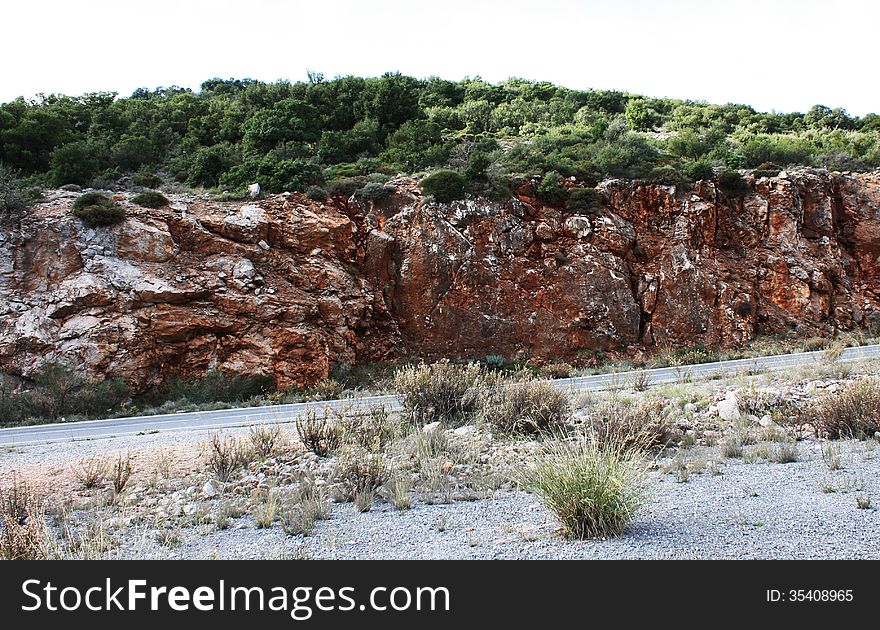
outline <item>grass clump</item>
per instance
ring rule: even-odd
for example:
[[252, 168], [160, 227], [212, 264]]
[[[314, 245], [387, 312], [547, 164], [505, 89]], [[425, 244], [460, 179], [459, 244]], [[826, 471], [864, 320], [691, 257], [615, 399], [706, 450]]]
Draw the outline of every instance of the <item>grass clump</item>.
[[880, 379], [870, 378], [846, 384], [840, 389], [821, 398], [802, 413], [807, 421], [812, 424], [817, 435], [829, 439], [840, 439], [845, 438], [866, 439], [873, 438], [876, 432], [880, 431]]
[[376, 492], [385, 482], [389, 476], [388, 467], [382, 455], [378, 453], [372, 453], [357, 447], [348, 447], [341, 452], [337, 460], [336, 477], [341, 486], [342, 496], [345, 500], [356, 501], [360, 504], [368, 495], [371, 503]]
[[389, 445], [402, 434], [403, 428], [398, 419], [393, 418], [383, 405], [372, 405], [358, 413], [340, 413], [336, 415], [336, 421], [341, 426], [343, 443], [358, 446], [373, 452], [377, 452]]
[[11, 487], [6, 490], [0, 489], [0, 560], [27, 560], [47, 558], [49, 551], [49, 533], [46, 525], [43, 504], [26, 482], [20, 482], [14, 474]]
[[539, 380], [526, 380], [499, 387], [487, 397], [483, 412], [487, 424], [499, 433], [510, 435], [532, 435], [552, 432], [561, 430], [571, 411], [571, 403], [569, 395], [553, 386], [551, 382]]
[[617, 398], [613, 398], [598, 405], [590, 411], [586, 421], [586, 432], [599, 444], [611, 449], [638, 450], [664, 447], [675, 439], [675, 432], [661, 401], [652, 401], [639, 404], [632, 404], [625, 400]]
[[76, 471], [76, 477], [81, 487], [86, 490], [94, 489], [100, 486], [106, 478], [107, 472], [107, 463], [104, 459], [95, 457], [82, 461]]
[[73, 214], [89, 227], [93, 228], [113, 225], [124, 221], [126, 217], [125, 209], [109, 197], [96, 192], [90, 192], [82, 195], [73, 202]]
[[842, 468], [842, 460], [841, 451], [839, 445], [827, 442], [822, 445], [822, 458], [829, 470], [838, 470]]
[[400, 397], [405, 416], [415, 425], [423, 425], [435, 422], [440, 422], [452, 426], [463, 424], [479, 409], [481, 372], [480, 367], [474, 364], [459, 365], [444, 361], [429, 365], [424, 364], [403, 368], [394, 374], [394, 388]]
[[301, 481], [299, 485], [291, 494], [288, 500], [283, 502], [280, 515], [281, 527], [287, 535], [308, 535], [313, 531], [316, 521], [329, 519], [330, 513], [328, 502], [319, 486], [310, 477]]
[[621, 535], [625, 530], [646, 498], [645, 463], [641, 452], [602, 445], [595, 440], [581, 439], [574, 442], [551, 442], [538, 456], [527, 472], [526, 487], [537, 495], [558, 520], [566, 537], [582, 539]]
[[127, 486], [134, 471], [134, 467], [131, 455], [127, 453], [125, 456], [119, 455], [112, 467], [112, 480], [114, 496], [118, 496], [122, 494]]
[[154, 191], [146, 191], [133, 197], [131, 200], [134, 204], [144, 207], [154, 209], [168, 206], [171, 201], [161, 193]]

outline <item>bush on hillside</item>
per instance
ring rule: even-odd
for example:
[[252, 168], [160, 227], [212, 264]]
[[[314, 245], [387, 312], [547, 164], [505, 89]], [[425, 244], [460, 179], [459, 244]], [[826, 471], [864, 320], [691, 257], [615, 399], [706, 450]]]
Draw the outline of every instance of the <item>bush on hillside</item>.
[[447, 203], [464, 198], [465, 193], [466, 179], [459, 172], [447, 169], [436, 171], [426, 177], [421, 181], [421, 185], [425, 194], [433, 196], [435, 200], [441, 203]]
[[96, 192], [90, 192], [82, 195], [73, 202], [73, 214], [80, 219], [89, 227], [94, 228], [117, 224], [125, 220], [126, 216], [125, 210], [111, 198]]
[[564, 204], [568, 198], [568, 193], [559, 183], [559, 175], [555, 172], [548, 172], [543, 177], [537, 189], [537, 197], [546, 203], [555, 206], [560, 206]]
[[735, 198], [740, 198], [745, 196], [751, 190], [748, 184], [737, 170], [727, 169], [718, 174], [718, 182], [722, 191], [730, 197]]
[[170, 201], [161, 193], [154, 191], [149, 191], [138, 194], [130, 200], [137, 205], [148, 208], [155, 209], [169, 205]]

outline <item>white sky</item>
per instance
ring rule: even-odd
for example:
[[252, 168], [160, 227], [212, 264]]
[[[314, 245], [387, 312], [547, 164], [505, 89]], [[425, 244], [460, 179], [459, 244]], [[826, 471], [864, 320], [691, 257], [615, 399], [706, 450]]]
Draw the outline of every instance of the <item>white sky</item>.
[[418, 77], [436, 75], [455, 80], [475, 75], [494, 82], [513, 76], [549, 81], [574, 88], [610, 88], [650, 95], [749, 104], [760, 110], [804, 111], [815, 103], [843, 107], [853, 114], [880, 112], [880, 89], [878, 85], [880, 5], [876, 0], [702, 0], [537, 1], [439, 0], [432, 2], [385, 0], [364, 1], [200, 0], [3, 0], [0, 4], [0, 64], [0, 102], [44, 92], [74, 94], [106, 90], [128, 95], [136, 88], [178, 85], [196, 88], [208, 77], [305, 80], [307, 69], [323, 72], [328, 79], [340, 73], [374, 77], [392, 69]]

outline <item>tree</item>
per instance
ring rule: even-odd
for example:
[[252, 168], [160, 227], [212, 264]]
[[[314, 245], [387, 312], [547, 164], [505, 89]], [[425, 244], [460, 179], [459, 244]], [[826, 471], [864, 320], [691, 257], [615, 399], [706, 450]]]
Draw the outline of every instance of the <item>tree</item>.
[[295, 99], [285, 99], [264, 110], [257, 111], [244, 125], [243, 145], [246, 153], [262, 155], [288, 142], [310, 142], [317, 141], [320, 135], [315, 108], [308, 103]]
[[66, 184], [88, 185], [98, 171], [99, 165], [96, 148], [87, 141], [79, 141], [60, 146], [52, 152], [49, 164], [49, 180], [52, 185], [59, 186]]

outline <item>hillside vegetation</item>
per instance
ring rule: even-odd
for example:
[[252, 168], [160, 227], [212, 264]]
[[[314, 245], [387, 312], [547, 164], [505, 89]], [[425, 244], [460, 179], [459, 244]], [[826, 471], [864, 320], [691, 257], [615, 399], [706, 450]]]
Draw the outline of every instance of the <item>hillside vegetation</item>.
[[444, 199], [467, 192], [497, 197], [506, 195], [522, 178], [541, 178], [540, 192], [552, 203], [559, 200], [558, 177], [575, 177], [589, 185], [605, 177], [627, 177], [673, 185], [712, 176], [713, 168], [756, 169], [765, 175], [794, 164], [842, 170], [869, 170], [880, 165], [880, 116], [873, 113], [861, 118], [819, 104], [805, 113], [761, 113], [746, 105], [721, 105], [644, 97], [615, 91], [573, 90], [547, 83], [512, 79], [496, 85], [475, 78], [455, 82], [435, 78], [421, 79], [390, 73], [378, 78], [342, 77], [330, 80], [311, 73], [308, 82], [269, 82], [210, 79], [197, 92], [181, 88], [140, 89], [124, 99], [111, 92], [74, 96], [51, 95], [28, 101], [22, 98], [0, 105], [0, 164], [30, 184], [108, 187], [131, 185], [152, 188], [175, 181], [193, 187], [241, 192], [251, 182], [259, 182], [266, 193], [295, 189], [318, 197], [362, 191], [369, 196], [391, 175], [447, 171], [441, 191]]

